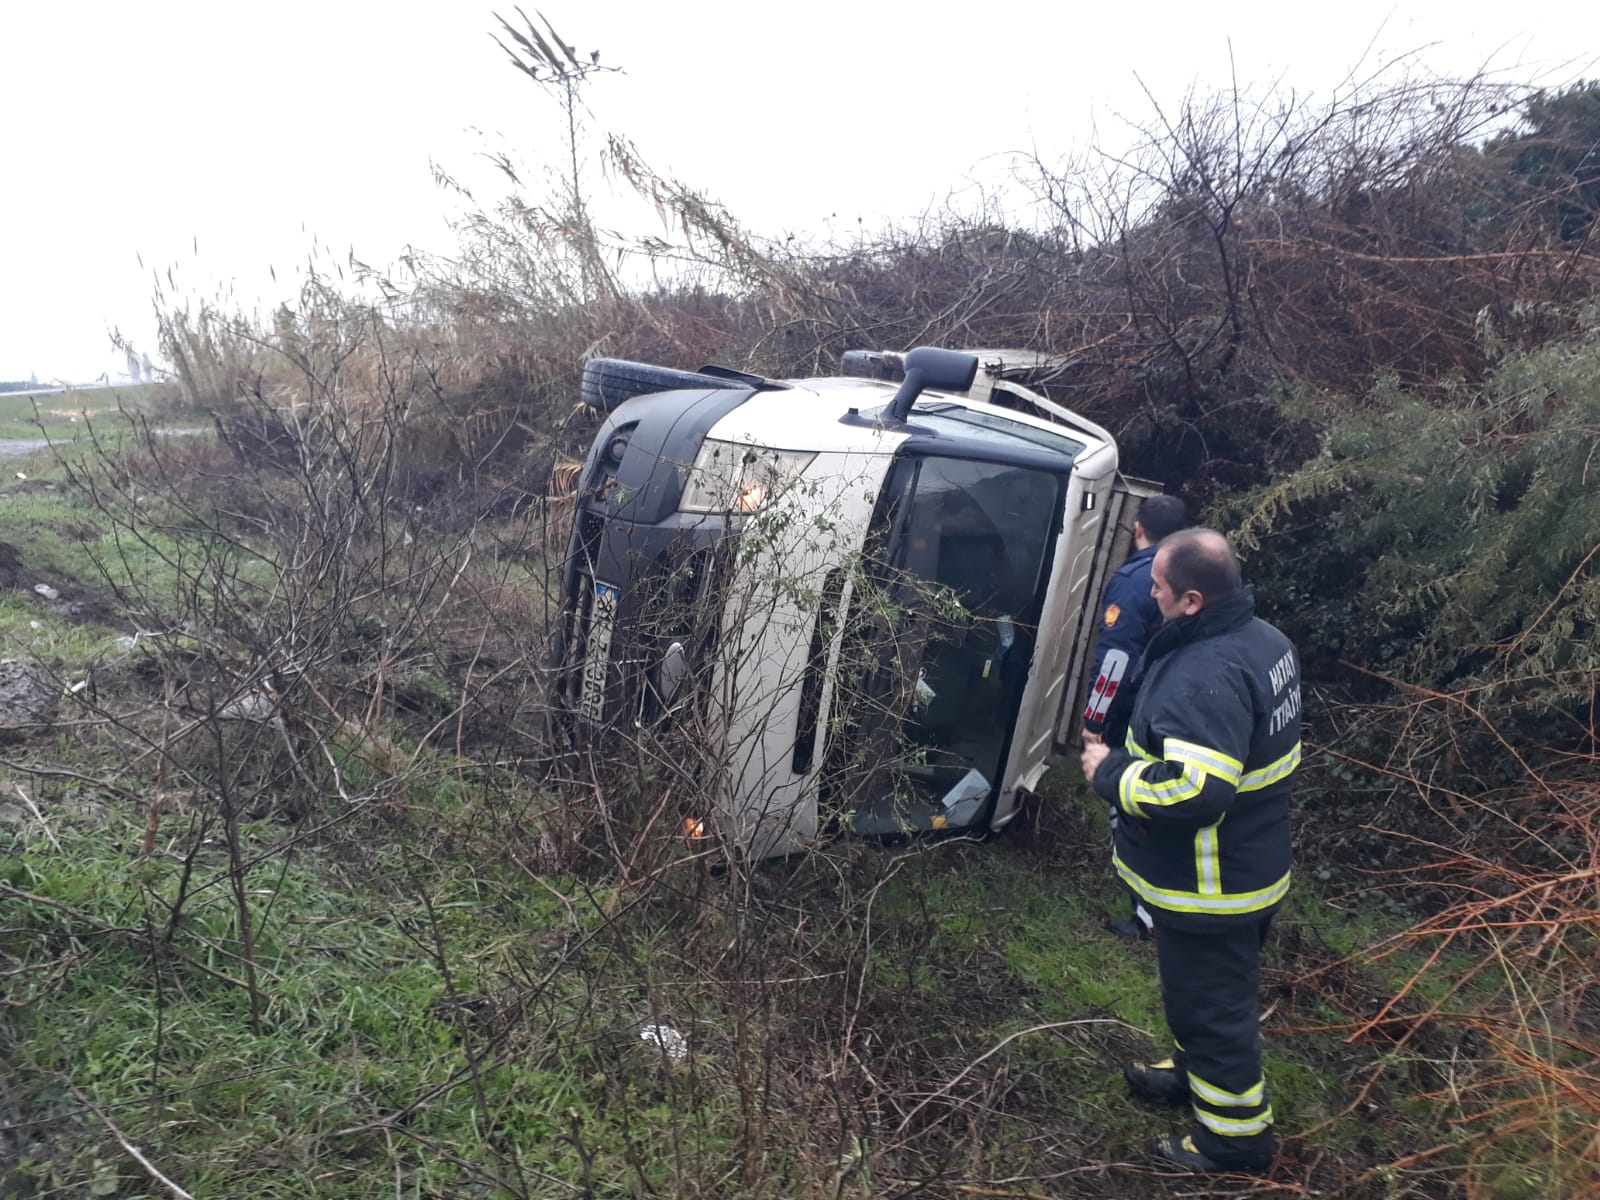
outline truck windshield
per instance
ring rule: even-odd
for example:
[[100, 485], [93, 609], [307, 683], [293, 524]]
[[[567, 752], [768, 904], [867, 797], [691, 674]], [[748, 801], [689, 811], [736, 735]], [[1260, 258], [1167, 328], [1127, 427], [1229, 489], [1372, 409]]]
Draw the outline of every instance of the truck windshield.
[[862, 832], [963, 826], [980, 817], [1000, 776], [1035, 645], [1038, 621], [1061, 513], [1066, 476], [1013, 465], [931, 456], [901, 460], [891, 472], [871, 543], [870, 587], [880, 588], [879, 618], [857, 623], [852, 656], [862, 664], [858, 695], [842, 696], [828, 776], [839, 794], [832, 798]]
[[1063, 453], [1069, 458], [1075, 458], [1085, 447], [1085, 443], [1063, 433], [1041, 428], [995, 414], [947, 402], [918, 404], [911, 410], [918, 423], [937, 429], [942, 424], [954, 425], [963, 436], [969, 439], [975, 435], [981, 438], [986, 434], [1001, 445], [1009, 441], [1020, 441], [1033, 446]]

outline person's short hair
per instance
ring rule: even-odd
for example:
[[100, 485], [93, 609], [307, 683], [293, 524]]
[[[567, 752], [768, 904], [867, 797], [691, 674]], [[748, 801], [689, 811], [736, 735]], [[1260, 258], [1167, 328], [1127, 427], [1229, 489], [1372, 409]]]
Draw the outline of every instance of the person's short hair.
[[1146, 537], [1154, 544], [1188, 526], [1186, 507], [1183, 501], [1175, 496], [1162, 494], [1145, 498], [1139, 508], [1138, 521], [1142, 526]]
[[1189, 591], [1197, 591], [1209, 605], [1225, 599], [1238, 590], [1242, 581], [1238, 560], [1225, 537], [1215, 530], [1203, 528], [1181, 530], [1163, 540], [1161, 549], [1164, 556], [1167, 586], [1174, 595], [1180, 596]]

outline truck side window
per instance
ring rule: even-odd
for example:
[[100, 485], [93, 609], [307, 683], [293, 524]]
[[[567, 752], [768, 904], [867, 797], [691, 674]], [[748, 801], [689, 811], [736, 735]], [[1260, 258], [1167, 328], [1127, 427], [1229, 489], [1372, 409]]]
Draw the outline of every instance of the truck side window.
[[[910, 601], [893, 650], [873, 657], [879, 666], [865, 678], [874, 712], [867, 720], [875, 746], [866, 750], [868, 805], [929, 805], [934, 813], [944, 796], [981, 797], [997, 782], [1034, 650], [1036, 628], [1066, 476], [1005, 463], [927, 456], [903, 461], [889, 487], [897, 501], [885, 509], [887, 582]], [[887, 723], [881, 706], [895, 696], [900, 710]], [[901, 765], [885, 770], [885, 757]]]

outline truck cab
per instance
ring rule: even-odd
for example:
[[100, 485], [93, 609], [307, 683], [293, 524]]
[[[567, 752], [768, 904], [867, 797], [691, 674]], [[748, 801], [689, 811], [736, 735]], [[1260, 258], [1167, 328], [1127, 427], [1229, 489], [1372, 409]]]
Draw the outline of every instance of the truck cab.
[[590, 744], [621, 732], [672, 725], [705, 752], [694, 785], [706, 819], [729, 844], [756, 858], [796, 852], [834, 829], [873, 835], [1002, 828], [1081, 727], [1083, 682], [1101, 581], [1129, 551], [1135, 497], [1153, 489], [1122, 477], [1112, 436], [1017, 381], [1050, 364], [1026, 352], [921, 350], [849, 353], [841, 376], [777, 381], [714, 367], [692, 373], [604, 358], [585, 366], [584, 398], [607, 414], [575, 479], [573, 527], [563, 568], [553, 710], [568, 740]]

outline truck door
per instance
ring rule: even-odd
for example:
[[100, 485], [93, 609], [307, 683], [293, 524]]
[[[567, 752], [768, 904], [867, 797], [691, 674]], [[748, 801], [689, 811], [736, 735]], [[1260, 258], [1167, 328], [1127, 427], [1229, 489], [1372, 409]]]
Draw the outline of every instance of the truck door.
[[1015, 730], [990, 823], [993, 828], [1003, 827], [1015, 815], [1020, 791], [1035, 789], [1054, 755], [1067, 754], [1079, 740], [1087, 663], [1097, 622], [1098, 599], [1109, 573], [1132, 549], [1132, 525], [1137, 513], [1137, 499], [1158, 490], [1152, 485], [1122, 477], [1112, 469], [1099, 473], [1091, 462], [1074, 471], [1068, 487], [1051, 564], [1051, 579], [1040, 615], [1034, 666], [1016, 715]]
[[1067, 681], [1056, 720], [1055, 752], [1064, 756], [1081, 750], [1082, 718], [1093, 646], [1099, 629], [1098, 606], [1107, 579], [1135, 549], [1133, 528], [1142, 499], [1161, 493], [1156, 484], [1119, 474], [1114, 477], [1089, 574], [1078, 604], [1075, 639], [1068, 662]]

